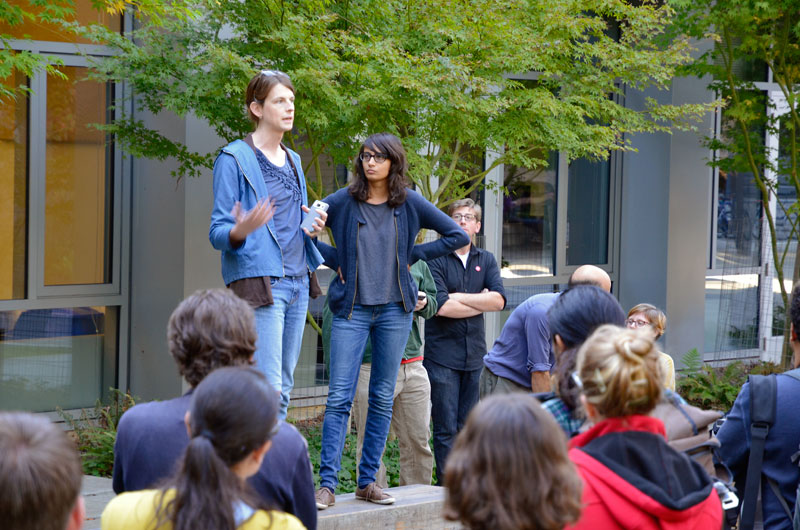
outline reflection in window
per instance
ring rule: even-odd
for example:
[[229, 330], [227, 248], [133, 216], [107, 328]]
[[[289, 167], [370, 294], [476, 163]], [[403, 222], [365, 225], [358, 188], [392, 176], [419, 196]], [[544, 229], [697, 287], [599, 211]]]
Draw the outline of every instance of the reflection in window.
[[712, 352], [752, 349], [758, 347], [759, 303], [759, 274], [732, 274], [723, 276], [707, 276], [705, 292], [705, 351]]
[[47, 89], [45, 251], [44, 284], [51, 285], [96, 284], [109, 282], [110, 271], [111, 159], [104, 133], [94, 128], [91, 124], [106, 123], [107, 108], [110, 102], [107, 94], [110, 89], [106, 84], [85, 80], [86, 68], [64, 67], [63, 71], [67, 79], [49, 75]]
[[590, 161], [583, 158], [571, 162], [568, 173], [567, 236], [566, 247], [567, 265], [578, 265], [589, 264], [600, 265], [608, 263], [609, 198], [610, 186], [610, 164], [608, 160], [600, 161]]
[[[19, 299], [25, 298], [26, 261], [27, 239], [27, 195], [28, 99], [24, 94], [20, 94], [16, 100], [4, 100], [0, 102], [0, 191], [0, 260], [0, 300]], [[7, 88], [27, 84], [27, 79], [10, 77], [3, 81]]]
[[68, 409], [92, 406], [105, 390], [114, 384], [116, 350], [117, 308], [97, 307], [76, 307], [72, 308], [38, 309], [0, 312], [0, 409], [12, 410], [49, 411], [59, 407]]
[[[44, 22], [40, 16], [34, 21], [28, 21], [12, 26], [0, 22], [0, 33], [11, 35], [13, 38], [46, 41], [53, 41], [75, 43], [92, 43], [90, 41], [62, 28], [57, 25]], [[121, 32], [122, 15], [110, 15], [101, 9], [95, 9], [89, 0], [77, 0], [73, 3], [74, 13], [70, 20], [86, 25], [93, 23], [103, 25], [115, 32]], [[31, 8], [31, 0], [2, 0], [9, 6], [17, 6], [30, 13], [38, 14], [42, 11], [37, 8]]]
[[506, 190], [503, 200], [502, 269], [503, 278], [549, 275], [553, 274], [554, 264], [557, 176], [557, 153], [550, 154], [548, 166], [534, 169], [510, 165], [505, 165], [504, 174], [504, 185]]

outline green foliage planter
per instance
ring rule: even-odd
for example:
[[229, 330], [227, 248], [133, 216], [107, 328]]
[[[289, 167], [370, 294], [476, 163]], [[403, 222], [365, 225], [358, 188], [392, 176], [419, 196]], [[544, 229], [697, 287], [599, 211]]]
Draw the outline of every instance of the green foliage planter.
[[118, 423], [123, 413], [134, 405], [137, 399], [129, 394], [112, 388], [110, 398], [104, 402], [98, 399], [92, 411], [82, 410], [79, 417], [75, 418], [60, 409], [56, 410], [72, 430], [82, 457], [84, 474], [102, 477], [111, 477], [113, 469], [114, 457], [113, 451], [116, 437]]
[[713, 367], [702, 363], [700, 354], [694, 348], [684, 356], [683, 361], [687, 368], [683, 372], [676, 382], [676, 391], [691, 404], [704, 409], [720, 410], [726, 412], [730, 410], [741, 388], [746, 381], [749, 374], [760, 374], [781, 373], [780, 367], [772, 363], [762, 362], [750, 364], [746, 364], [740, 361], [736, 361], [721, 367]]

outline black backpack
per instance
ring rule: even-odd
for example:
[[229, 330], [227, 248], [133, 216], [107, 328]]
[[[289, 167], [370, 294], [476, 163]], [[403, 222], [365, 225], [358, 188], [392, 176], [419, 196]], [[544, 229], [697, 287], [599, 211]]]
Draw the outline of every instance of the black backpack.
[[[751, 442], [744, 494], [741, 507], [740, 518], [740, 530], [752, 530], [754, 526], [756, 503], [761, 482], [761, 476], [765, 443], [768, 436], [770, 427], [774, 424], [776, 415], [777, 393], [777, 374], [765, 375], [749, 375], [751, 398], [751, 423], [750, 427], [751, 435]], [[793, 521], [794, 530], [800, 530], [800, 511], [798, 507], [800, 503], [800, 489], [797, 490], [794, 506], [790, 507], [784, 498], [777, 483], [768, 477], [766, 479], [771, 489], [781, 504], [788, 518]], [[789, 376], [800, 381], [800, 369], [796, 369], [781, 374]], [[800, 450], [791, 457], [791, 463], [796, 466], [800, 457]]]

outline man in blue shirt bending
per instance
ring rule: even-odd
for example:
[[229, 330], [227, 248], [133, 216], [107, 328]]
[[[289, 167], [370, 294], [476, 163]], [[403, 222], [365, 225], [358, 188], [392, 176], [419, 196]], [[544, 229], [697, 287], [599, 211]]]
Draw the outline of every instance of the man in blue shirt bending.
[[[560, 293], [543, 293], [529, 297], [512, 312], [492, 348], [483, 358], [484, 367], [480, 377], [480, 394], [481, 398], [492, 393], [506, 393], [515, 391], [530, 392], [551, 392], [550, 372], [555, 362], [547, 319], [547, 312]], [[574, 271], [569, 280], [568, 286], [583, 285], [594, 285], [610, 292], [612, 283], [609, 276], [604, 270], [592, 265], [583, 265]]]

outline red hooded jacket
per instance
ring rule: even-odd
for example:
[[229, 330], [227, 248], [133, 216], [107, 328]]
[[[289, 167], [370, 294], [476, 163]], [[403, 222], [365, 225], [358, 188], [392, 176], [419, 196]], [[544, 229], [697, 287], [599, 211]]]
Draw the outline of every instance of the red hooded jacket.
[[641, 530], [716, 530], [722, 528], [723, 514], [720, 501], [711, 479], [702, 467], [685, 455], [672, 449], [666, 442], [665, 428], [661, 420], [647, 416], [637, 415], [603, 420], [587, 431], [571, 439], [569, 455], [584, 481], [583, 499], [584, 509], [580, 520], [571, 529], [578, 530], [636, 529]]

